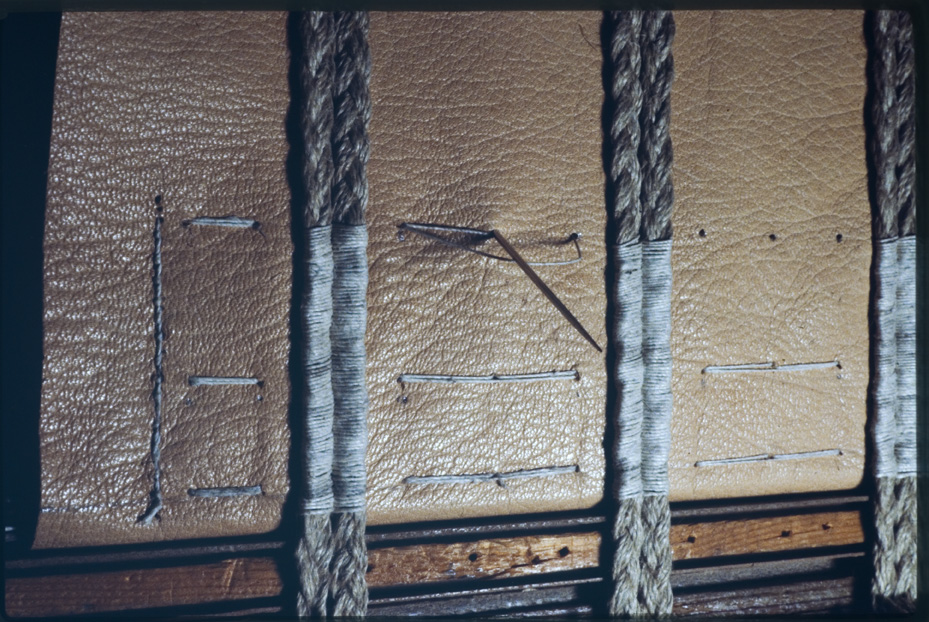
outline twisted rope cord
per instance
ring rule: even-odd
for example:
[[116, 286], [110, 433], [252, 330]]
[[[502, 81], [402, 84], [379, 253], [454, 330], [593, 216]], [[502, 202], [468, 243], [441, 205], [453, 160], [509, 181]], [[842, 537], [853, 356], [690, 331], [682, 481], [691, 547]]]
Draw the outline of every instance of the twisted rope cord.
[[670, 544], [670, 524], [671, 516], [668, 495], [645, 495], [642, 502], [642, 538], [641, 559], [642, 567], [638, 595], [641, 614], [654, 617], [667, 616], [671, 614], [673, 603], [673, 595], [671, 585], [672, 550]]
[[332, 198], [334, 222], [332, 236], [335, 264], [332, 337], [333, 385], [335, 403], [334, 424], [335, 449], [332, 474], [335, 497], [334, 549], [330, 569], [330, 598], [333, 615], [366, 615], [368, 597], [366, 580], [367, 556], [365, 540], [365, 455], [367, 443], [367, 395], [365, 381], [365, 345], [367, 271], [365, 213], [368, 196], [366, 170], [369, 157], [368, 126], [372, 115], [369, 88], [371, 64], [368, 42], [369, 19], [367, 12], [337, 12], [335, 16], [334, 78], [332, 90], [334, 118], [331, 140], [334, 171]]
[[642, 240], [654, 241], [670, 239], [672, 233], [671, 218], [674, 194], [671, 178], [673, 155], [670, 133], [670, 98], [674, 72], [672, 44], [676, 29], [672, 13], [668, 11], [646, 11], [643, 15], [641, 38], [641, 85], [643, 103], [640, 121], [641, 131], [641, 141], [639, 150], [641, 173]]
[[643, 14], [641, 38], [641, 81], [643, 105], [640, 117], [641, 137], [639, 160], [642, 173], [641, 201], [642, 207], [643, 272], [642, 347], [644, 360], [642, 467], [644, 490], [642, 513], [641, 571], [638, 592], [640, 614], [655, 616], [671, 615], [673, 602], [671, 583], [672, 553], [670, 543], [670, 514], [667, 464], [670, 451], [670, 429], [672, 409], [671, 380], [671, 250], [673, 187], [671, 175], [673, 155], [670, 133], [670, 99], [674, 70], [672, 44], [675, 33], [675, 23], [671, 11], [648, 11]]
[[302, 61], [299, 73], [300, 83], [304, 98], [300, 124], [303, 136], [303, 178], [307, 200], [305, 210], [307, 227], [330, 225], [332, 221], [332, 203], [333, 165], [331, 137], [333, 131], [334, 113], [332, 90], [334, 75], [333, 51], [335, 42], [335, 31], [332, 13], [311, 11], [302, 14], [298, 24], [303, 45]]
[[638, 591], [640, 575], [642, 488], [641, 469], [642, 389], [643, 375], [641, 317], [642, 309], [641, 252], [639, 233], [641, 225], [641, 175], [638, 154], [640, 142], [640, 115], [644, 106], [640, 80], [641, 63], [640, 42], [643, 15], [638, 11], [615, 11], [604, 13], [605, 42], [604, 57], [607, 94], [604, 111], [607, 128], [607, 209], [610, 222], [610, 260], [616, 278], [608, 285], [612, 311], [609, 329], [614, 359], [609, 368], [611, 384], [616, 387], [617, 396], [609, 416], [615, 429], [612, 447], [612, 461], [614, 476], [612, 493], [616, 507], [612, 532], [614, 551], [611, 569], [613, 584], [608, 607], [610, 615], [627, 617], [639, 614]]
[[332, 557], [332, 538], [330, 518], [328, 514], [308, 514], [303, 515], [303, 535], [298, 541], [296, 553], [299, 585], [297, 591], [297, 614], [302, 618], [320, 618], [326, 616], [326, 606], [329, 589], [329, 568]]
[[898, 109], [896, 105], [895, 79], [897, 75], [895, 41], [899, 24], [891, 11], [878, 11], [867, 14], [872, 43], [868, 61], [871, 128], [868, 137], [869, 156], [874, 170], [874, 190], [876, 206], [873, 217], [874, 239], [886, 239], [896, 237], [898, 233], [898, 217], [896, 183], [897, 147]]
[[897, 177], [898, 237], [896, 328], [897, 359], [896, 370], [898, 390], [897, 401], [895, 454], [898, 470], [894, 488], [894, 527], [897, 583], [894, 600], [898, 610], [914, 612], [917, 595], [917, 568], [916, 401], [916, 334], [915, 301], [916, 264], [915, 224], [916, 218], [915, 181], [915, 67], [913, 31], [910, 13], [898, 10], [895, 15], [897, 21], [895, 42], [896, 64], [897, 129], [898, 153], [896, 169]]
[[874, 502], [875, 536], [873, 555], [872, 605], [879, 612], [912, 612], [916, 595], [915, 376], [915, 243], [913, 235], [915, 224], [915, 119], [912, 34], [909, 16], [902, 12], [880, 11], [867, 14], [866, 27], [869, 31], [869, 75], [870, 121], [868, 147], [873, 173], [874, 227], [875, 249], [872, 273], [872, 369], [869, 397], [872, 407], [876, 481]]
[[368, 601], [368, 591], [365, 576], [367, 565], [367, 555], [365, 537], [366, 513], [362, 510], [355, 512], [342, 512], [335, 515], [336, 527], [333, 540], [337, 543], [336, 552], [332, 559], [330, 570], [331, 577], [333, 608], [332, 612], [334, 616], [366, 616]]
[[334, 120], [332, 135], [332, 148], [334, 165], [333, 204], [335, 222], [357, 225], [364, 224], [368, 193], [366, 170], [370, 150], [367, 130], [371, 118], [370, 83], [371, 62], [367, 36], [369, 28], [369, 17], [367, 12], [339, 12], [335, 18], [336, 39], [335, 56], [335, 69], [333, 86]]
[[364, 538], [365, 512], [365, 454], [367, 443], [367, 394], [365, 384], [365, 350], [364, 341], [366, 318], [367, 260], [366, 256], [367, 232], [364, 225], [347, 225], [336, 223], [333, 227], [332, 236], [335, 264], [332, 298], [333, 302], [332, 347], [332, 379], [335, 403], [334, 433], [335, 449], [332, 474], [335, 497], [335, 513], [334, 549], [331, 571], [330, 596], [336, 615], [365, 615], [367, 603], [365, 575], [367, 562]]
[[301, 305], [304, 352], [304, 424], [302, 443], [303, 473], [303, 531], [297, 545], [296, 560], [298, 569], [297, 612], [300, 617], [325, 617], [329, 587], [329, 569], [333, 547], [329, 516], [333, 503], [331, 476], [333, 443], [332, 434], [333, 402], [331, 379], [330, 329], [332, 316], [332, 253], [329, 229], [332, 215], [331, 199], [333, 167], [331, 149], [333, 110], [332, 94], [334, 26], [331, 14], [323, 12], [307, 12], [300, 15], [299, 30], [303, 47], [299, 77], [304, 97], [300, 123], [303, 139], [303, 179], [306, 198], [305, 212], [307, 257], [304, 268], [305, 290]]
[[608, 191], [608, 212], [616, 229], [614, 244], [620, 244], [638, 240], [642, 214], [640, 193], [641, 189], [641, 177], [638, 155], [640, 140], [639, 116], [643, 106], [643, 96], [639, 77], [641, 65], [639, 40], [642, 23], [642, 11], [616, 11], [606, 13], [604, 18], [609, 32], [606, 63], [608, 89], [609, 159], [607, 171]]
[[896, 11], [895, 64], [895, 89], [897, 100], [897, 139], [898, 143], [897, 172], [898, 237], [915, 235], [916, 202], [915, 197], [915, 144], [916, 115], [915, 98], [915, 57], [912, 22], [910, 14], [905, 11]]

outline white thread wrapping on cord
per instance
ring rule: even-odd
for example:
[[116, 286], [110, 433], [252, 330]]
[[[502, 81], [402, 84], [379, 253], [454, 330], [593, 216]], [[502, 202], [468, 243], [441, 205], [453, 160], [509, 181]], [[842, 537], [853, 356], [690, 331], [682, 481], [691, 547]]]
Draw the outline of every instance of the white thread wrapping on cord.
[[671, 323], [671, 256], [672, 240], [647, 241], [642, 244], [642, 351], [644, 371], [642, 390], [643, 409], [642, 424], [642, 452], [641, 476], [644, 493], [648, 495], [667, 495], [669, 491], [668, 470], [668, 460], [670, 451], [672, 406], [671, 375], [672, 370], [670, 341]]
[[616, 286], [612, 293], [616, 297], [612, 302], [617, 317], [610, 327], [612, 333], [611, 340], [615, 347], [614, 374], [618, 393], [615, 408], [619, 411], [613, 415], [616, 439], [613, 445], [613, 462], [616, 468], [612, 491], [616, 500], [640, 496], [642, 492], [641, 456], [643, 411], [642, 392], [644, 369], [642, 354], [642, 245], [636, 241], [611, 246], [616, 272]]
[[362, 511], [365, 507], [365, 455], [367, 443], [367, 420], [368, 399], [365, 382], [365, 363], [366, 295], [368, 276], [366, 249], [368, 240], [367, 230], [364, 225], [351, 225], [335, 223], [332, 227], [332, 244], [334, 264], [332, 299], [334, 320], [331, 329], [332, 365], [332, 388], [334, 396], [334, 452], [332, 466], [333, 491], [335, 499], [335, 512]]
[[874, 318], [874, 327], [872, 333], [872, 342], [874, 366], [871, 378], [873, 401], [875, 452], [875, 469], [877, 477], [895, 477], [897, 472], [895, 452], [897, 387], [896, 373], [896, 314], [897, 238], [878, 240], [874, 259], [877, 278], [872, 279], [873, 289], [872, 295]]
[[898, 239], [897, 246], [896, 305], [895, 314], [896, 366], [897, 400], [895, 421], [896, 435], [895, 451], [897, 478], [916, 476], [917, 463], [916, 448], [916, 300], [916, 236], [908, 236]]
[[306, 233], [305, 289], [301, 306], [305, 349], [304, 372], [306, 379], [303, 414], [305, 420], [303, 445], [305, 490], [304, 499], [304, 512], [311, 514], [327, 514], [333, 511], [334, 501], [331, 472], [333, 457], [333, 420], [334, 404], [332, 387], [330, 330], [332, 319], [333, 258], [330, 226], [310, 227]]

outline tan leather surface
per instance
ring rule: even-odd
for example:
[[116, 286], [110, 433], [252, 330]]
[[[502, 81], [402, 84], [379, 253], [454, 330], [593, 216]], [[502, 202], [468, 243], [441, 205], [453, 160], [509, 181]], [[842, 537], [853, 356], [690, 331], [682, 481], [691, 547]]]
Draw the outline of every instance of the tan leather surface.
[[[536, 270], [601, 345], [605, 345], [604, 232], [605, 218], [599, 123], [602, 98], [600, 53], [584, 39], [597, 40], [601, 14], [591, 13], [422, 14], [376, 13], [371, 15], [372, 101], [369, 226], [368, 355], [369, 418], [368, 481], [368, 520], [381, 523], [538, 511], [593, 505], [602, 495], [604, 407], [606, 378], [603, 357], [579, 335], [516, 266], [446, 247], [409, 233], [399, 242], [397, 224], [410, 221], [500, 230], [528, 261], [571, 259], [574, 247], [552, 245], [575, 231], [583, 234], [581, 263]], [[576, 368], [581, 379], [522, 384], [474, 385], [409, 384], [404, 390], [396, 381], [401, 373], [471, 375], [535, 373]], [[405, 477], [503, 472], [578, 464], [578, 473], [506, 482], [406, 485]], [[503, 249], [491, 241], [484, 250], [500, 254]]]
[[[865, 92], [865, 54], [861, 12], [751, 12], [676, 12], [677, 30], [674, 48], [677, 75], [672, 92], [675, 191], [672, 332], [674, 414], [670, 463], [671, 499], [695, 499], [853, 488], [862, 479], [868, 374], [868, 302], [871, 243], [862, 109]], [[771, 362], [781, 365], [839, 360], [842, 369], [702, 375], [705, 366]], [[695, 468], [696, 461], [768, 454], [786, 454], [839, 449], [841, 456]]]
[[[146, 541], [269, 531], [277, 525], [287, 480], [289, 382], [287, 372], [291, 261], [290, 196], [283, 169], [288, 148], [283, 123], [289, 101], [284, 14], [114, 13], [65, 13], [62, 22], [56, 84], [47, 205], [45, 255], [45, 354], [41, 410], [42, 508], [36, 542], [37, 547]], [[163, 208], [164, 384], [161, 468], [165, 506], [152, 526], [137, 525], [136, 518], [146, 510], [153, 483], [152, 457], [154, 344], [152, 263], [157, 195]], [[262, 230], [181, 226], [192, 217], [229, 215], [259, 220]], [[242, 498], [193, 498], [187, 489], [260, 484], [262, 496]], [[189, 375], [259, 377], [264, 386], [189, 387]]]
[[[597, 40], [599, 13], [525, 15], [373, 14], [372, 19], [373, 94], [369, 319], [369, 522], [395, 522], [589, 507], [602, 497], [604, 373], [601, 360], [514, 267], [411, 237], [398, 243], [394, 226], [406, 220], [500, 229], [529, 240], [587, 231], [583, 263], [539, 272], [603, 343], [602, 175], [600, 169], [600, 52], [588, 43]], [[852, 488], [862, 476], [867, 368], [867, 304], [870, 249], [862, 116], [865, 53], [859, 12], [678, 12], [672, 109], [676, 193], [673, 308], [674, 412], [670, 469], [673, 500]], [[399, 373], [478, 374], [529, 372], [575, 367], [581, 372], [581, 385], [397, 385]], [[406, 485], [405, 476], [500, 472], [577, 463], [578, 474], [507, 483]], [[704, 376], [705, 366], [776, 361], [779, 365], [840, 360], [841, 369]], [[840, 449], [840, 456], [696, 468], [700, 460]]]
[[[284, 14], [121, 14], [65, 14], [59, 51], [46, 229], [45, 361], [41, 421], [43, 493], [36, 546], [99, 544], [267, 531], [278, 524], [289, 450], [287, 365], [291, 262], [284, 122], [288, 99]], [[603, 496], [604, 361], [514, 266], [442, 246], [409, 233], [398, 241], [396, 225], [407, 220], [500, 229], [530, 261], [569, 259], [574, 248], [553, 243], [576, 231], [583, 234], [581, 263], [536, 269], [600, 343], [605, 345], [599, 14], [373, 14], [371, 24], [373, 118], [371, 127], [368, 358], [369, 393], [368, 518], [372, 524], [590, 507]], [[861, 107], [865, 89], [861, 12], [678, 12], [672, 113], [676, 192], [673, 307], [674, 415], [670, 475], [673, 500], [851, 488], [861, 480], [867, 375], [867, 305], [870, 244]], [[164, 206], [165, 388], [162, 466], [166, 506], [154, 527], [138, 526], [152, 486], [152, 252], [156, 194]], [[541, 372], [576, 368], [581, 380], [499, 385], [397, 384], [400, 373], [483, 375]], [[489, 473], [574, 465], [579, 471], [547, 478], [447, 485], [404, 485], [405, 477]], [[779, 365], [839, 360], [842, 369], [703, 375], [705, 366], [776, 361]], [[697, 460], [841, 449], [842, 456], [695, 468]], [[181, 227], [186, 218], [233, 215], [261, 220], [261, 231]], [[187, 488], [262, 485], [261, 498], [190, 499]], [[189, 375], [259, 377], [264, 386], [188, 387]]]

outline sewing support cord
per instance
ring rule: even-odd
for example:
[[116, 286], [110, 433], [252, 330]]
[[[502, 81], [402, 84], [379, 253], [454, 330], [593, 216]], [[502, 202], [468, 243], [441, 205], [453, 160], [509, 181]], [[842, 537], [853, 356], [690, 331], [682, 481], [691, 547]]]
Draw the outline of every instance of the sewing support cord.
[[365, 382], [365, 345], [367, 271], [365, 213], [368, 199], [367, 166], [369, 155], [368, 128], [371, 116], [370, 83], [371, 60], [367, 38], [369, 19], [367, 12], [336, 12], [335, 17], [335, 41], [333, 95], [335, 113], [332, 134], [332, 149], [334, 168], [332, 196], [333, 216], [332, 244], [334, 255], [332, 346], [335, 450], [332, 475], [335, 498], [333, 539], [334, 547], [330, 570], [330, 600], [332, 616], [364, 616], [367, 610], [368, 594], [366, 581], [367, 555], [365, 540], [365, 472], [367, 397]]
[[306, 200], [303, 212], [306, 257], [301, 275], [304, 291], [300, 306], [303, 355], [302, 442], [293, 444], [301, 453], [302, 473], [301, 508], [302, 532], [297, 544], [296, 559], [298, 581], [296, 599], [296, 613], [301, 617], [326, 617], [330, 576], [329, 569], [333, 548], [330, 517], [334, 502], [331, 483], [333, 398], [331, 384], [330, 328], [332, 319], [332, 294], [331, 203], [333, 167], [331, 141], [334, 111], [332, 97], [334, 27], [332, 13], [311, 11], [297, 15], [301, 47], [299, 71], [302, 106], [299, 120], [303, 138], [302, 179]]
[[868, 393], [870, 442], [873, 450], [874, 502], [873, 570], [871, 592], [873, 609], [879, 613], [913, 613], [916, 602], [915, 353], [915, 207], [914, 130], [915, 116], [912, 23], [905, 11], [875, 11], [867, 14], [869, 114], [867, 145], [873, 189], [873, 251], [871, 303], [871, 375]]

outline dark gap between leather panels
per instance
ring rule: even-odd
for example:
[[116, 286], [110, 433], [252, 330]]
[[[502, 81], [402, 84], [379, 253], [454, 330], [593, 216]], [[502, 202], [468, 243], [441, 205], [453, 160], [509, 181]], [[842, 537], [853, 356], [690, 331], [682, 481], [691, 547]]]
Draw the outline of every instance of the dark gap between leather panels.
[[3, 344], [0, 401], [2, 414], [3, 520], [7, 550], [30, 547], [34, 536], [40, 504], [39, 420], [42, 356], [43, 237], [54, 84], [61, 13], [11, 13], [0, 20], [2, 31], [2, 50], [0, 54], [0, 89], [3, 93], [0, 120], [2, 124], [2, 218], [0, 251], [2, 258], [0, 340]]

